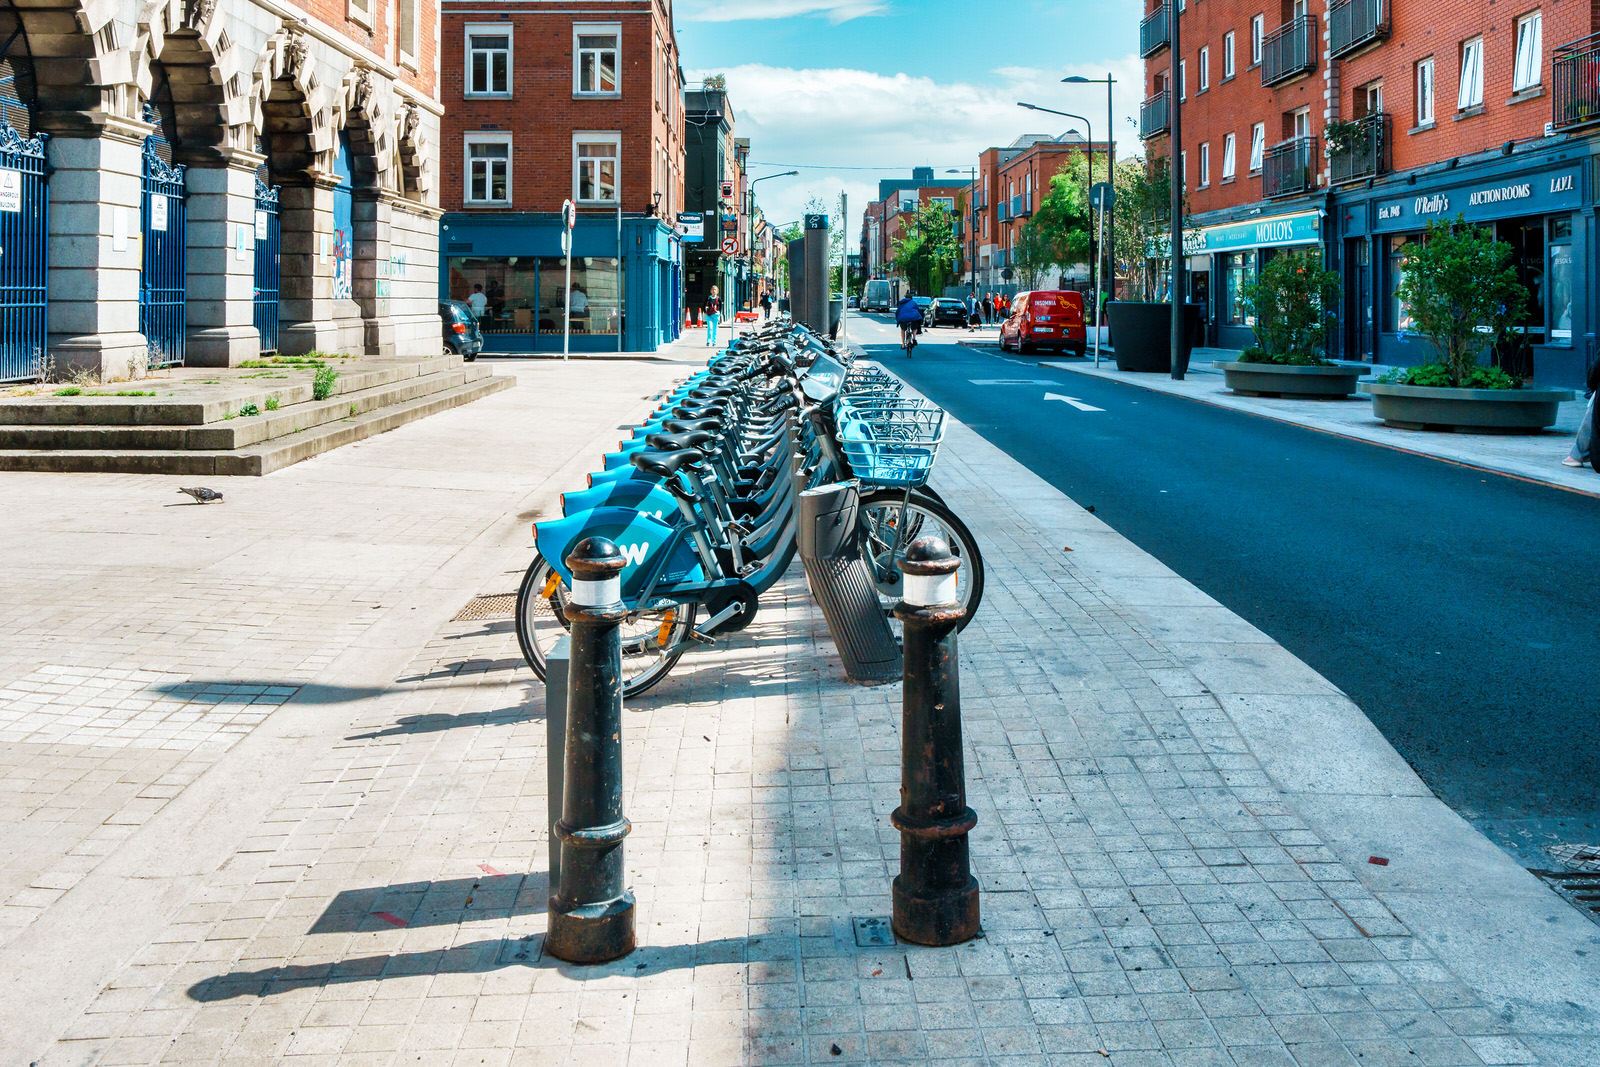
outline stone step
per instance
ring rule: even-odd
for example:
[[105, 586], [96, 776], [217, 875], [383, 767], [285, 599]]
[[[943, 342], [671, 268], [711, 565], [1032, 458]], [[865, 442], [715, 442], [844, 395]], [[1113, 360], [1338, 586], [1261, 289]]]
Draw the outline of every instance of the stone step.
[[257, 476], [270, 473], [340, 446], [369, 438], [448, 409], [461, 406], [515, 385], [514, 377], [483, 377], [450, 388], [235, 450], [56, 450], [0, 449], [0, 471], [136, 473], [194, 476]]
[[325, 401], [307, 400], [253, 416], [237, 416], [198, 426], [172, 425], [0, 425], [0, 449], [101, 450], [235, 450], [349, 417], [353, 406], [358, 415], [480, 380], [490, 375], [490, 369], [471, 364], [334, 395]]
[[[175, 394], [150, 397], [16, 397], [0, 400], [0, 426], [41, 425], [199, 426], [222, 422], [248, 402], [265, 412], [268, 396], [278, 396], [282, 410], [302, 403], [313, 403], [313, 369], [301, 370], [290, 364], [277, 368], [289, 378], [237, 377], [221, 386], [201, 387], [184, 378], [176, 381], [158, 378], [89, 388], [109, 391], [142, 389]], [[329, 363], [339, 374], [331, 395], [336, 397], [403, 381], [462, 370], [468, 364], [458, 355], [443, 355], [419, 359], [359, 362], [341, 367], [338, 359]]]

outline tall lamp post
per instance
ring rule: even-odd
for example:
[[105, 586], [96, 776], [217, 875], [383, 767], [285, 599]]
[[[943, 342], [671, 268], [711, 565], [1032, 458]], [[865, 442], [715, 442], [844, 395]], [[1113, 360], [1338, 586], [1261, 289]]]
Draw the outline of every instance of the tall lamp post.
[[[1093, 144], [1092, 125], [1086, 117], [1019, 101], [1017, 106], [1026, 109], [1071, 118], [1084, 123], [1088, 148], [1088, 178], [1091, 188], [1093, 180], [1092, 149]], [[1090, 230], [1091, 258], [1091, 285], [1099, 292], [1095, 281], [1100, 278], [1101, 274], [1096, 264], [1099, 258], [1099, 254], [1095, 244], [1092, 224]], [[1086, 209], [1090, 199], [1089, 190], [1086, 190]], [[1043, 196], [1042, 187], [1038, 194]]]
[[747, 200], [747, 216], [753, 219], [754, 213], [754, 185], [760, 182], [777, 178], [796, 176], [800, 173], [797, 169], [788, 171], [777, 173], [753, 179], [748, 183]]
[[[976, 195], [976, 165], [967, 168], [970, 182], [969, 203], [969, 239], [968, 243], [969, 249], [968, 262], [970, 282], [970, 295], [976, 297], [976, 228], [977, 218]], [[957, 175], [964, 172], [959, 168], [948, 169], [945, 173]]]
[[[1061, 80], [1065, 84], [1105, 84], [1107, 91], [1107, 155], [1106, 180], [1108, 188], [1114, 188], [1114, 115], [1112, 97], [1112, 87], [1115, 82], [1109, 72], [1104, 79], [1092, 79], [1079, 76], [1070, 76]], [[1102, 211], [1107, 221], [1104, 253], [1106, 260], [1106, 271], [1110, 279], [1106, 286], [1108, 299], [1115, 299], [1115, 279], [1114, 194]], [[1099, 308], [1096, 312], [1098, 323]]]

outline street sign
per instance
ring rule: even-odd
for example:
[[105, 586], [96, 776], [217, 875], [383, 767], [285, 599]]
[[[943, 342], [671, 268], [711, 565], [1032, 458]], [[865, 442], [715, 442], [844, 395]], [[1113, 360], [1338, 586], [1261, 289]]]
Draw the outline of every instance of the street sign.
[[1090, 195], [1091, 207], [1096, 210], [1114, 209], [1116, 196], [1114, 188], [1108, 182], [1096, 182], [1091, 186]]
[[724, 200], [732, 200], [734, 196], [734, 183], [730, 181], [723, 181], [720, 187], [720, 197]]
[[1004, 268], [1001, 272], [1002, 279], [1006, 281], [1010, 281], [1014, 279], [1016, 273], [1010, 268]]
[[0, 212], [13, 213], [20, 213], [22, 209], [22, 174], [20, 170], [0, 168]]
[[804, 219], [804, 227], [809, 230], [816, 229], [828, 229], [828, 219], [827, 214], [807, 214]]
[[704, 240], [704, 217], [698, 212], [682, 212], [677, 215], [677, 229], [682, 239], [686, 242], [699, 242]]
[[721, 243], [721, 252], [731, 256], [737, 254], [738, 250], [738, 241], [736, 237], [725, 237]]

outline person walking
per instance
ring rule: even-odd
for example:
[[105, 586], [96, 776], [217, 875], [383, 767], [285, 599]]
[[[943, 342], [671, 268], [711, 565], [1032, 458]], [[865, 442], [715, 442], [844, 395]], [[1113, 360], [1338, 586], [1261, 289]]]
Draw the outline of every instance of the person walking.
[[1576, 468], [1593, 465], [1594, 457], [1593, 453], [1595, 430], [1596, 406], [1596, 396], [1600, 394], [1600, 360], [1590, 367], [1586, 384], [1589, 394], [1587, 407], [1578, 427], [1572, 448], [1568, 456], [1562, 460], [1563, 465]]
[[763, 292], [759, 302], [763, 315], [763, 321], [770, 320], [771, 311], [773, 302], [770, 292]]
[[979, 308], [979, 300], [974, 292], [969, 292], [964, 301], [967, 317], [967, 327], [969, 332], [973, 332], [981, 320]]
[[719, 289], [714, 286], [710, 292], [703, 310], [708, 329], [707, 338], [705, 343], [707, 347], [714, 347], [717, 343], [717, 334], [720, 317]]

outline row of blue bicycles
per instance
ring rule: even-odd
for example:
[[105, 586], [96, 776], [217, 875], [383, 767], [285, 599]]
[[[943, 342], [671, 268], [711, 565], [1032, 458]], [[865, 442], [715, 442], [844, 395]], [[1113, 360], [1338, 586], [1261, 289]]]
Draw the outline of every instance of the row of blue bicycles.
[[523, 654], [541, 680], [553, 647], [567, 631], [565, 613], [572, 577], [563, 561], [579, 540], [600, 534], [619, 546], [626, 564], [620, 576], [621, 597], [630, 614], [622, 628], [624, 696], [640, 695], [665, 678], [686, 652], [748, 627], [758, 613], [761, 597], [783, 577], [796, 555], [796, 504], [804, 490], [854, 479], [861, 487], [854, 532], [886, 613], [901, 596], [900, 562], [912, 541], [929, 534], [944, 538], [958, 558], [957, 592], [970, 621], [983, 592], [983, 561], [971, 532], [927, 483], [944, 433], [944, 411], [924, 399], [903, 395], [902, 382], [870, 364], [853, 365], [849, 353], [784, 318], [734, 341], [705, 368], [681, 382], [588, 479], [588, 488], [562, 496], [563, 517], [535, 524], [536, 554], [520, 586], [515, 625]]

